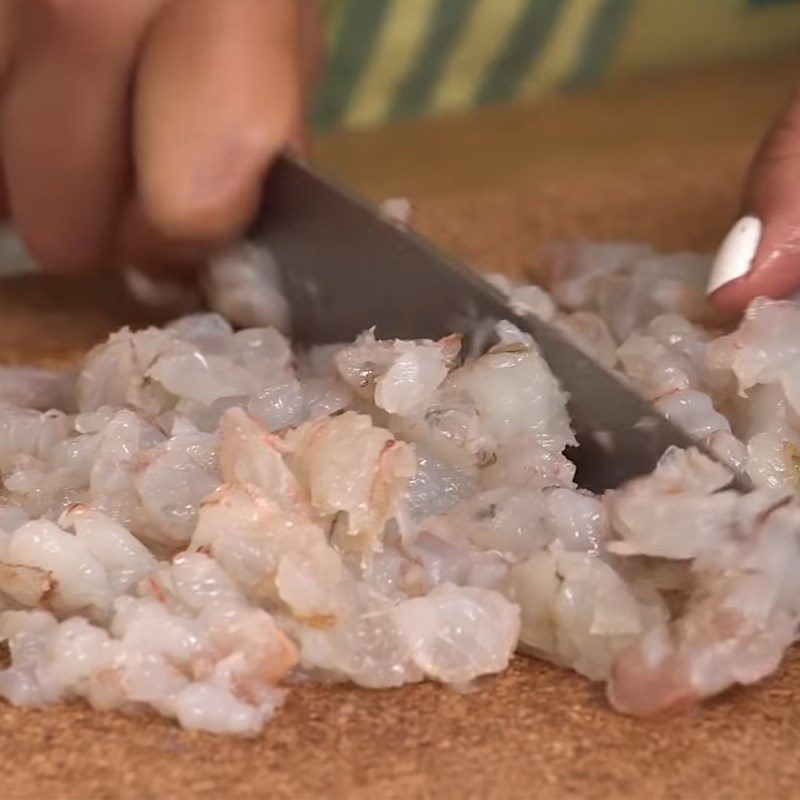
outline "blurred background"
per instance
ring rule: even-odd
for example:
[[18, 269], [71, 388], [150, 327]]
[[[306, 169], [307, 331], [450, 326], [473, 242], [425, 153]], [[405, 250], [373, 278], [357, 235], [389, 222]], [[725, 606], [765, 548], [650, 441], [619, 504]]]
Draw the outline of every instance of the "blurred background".
[[391, 192], [419, 196], [461, 191], [515, 188], [556, 175], [568, 180], [570, 173], [617, 167], [623, 169], [652, 158], [691, 158], [707, 149], [731, 151], [752, 144], [800, 80], [800, 2], [796, 0], [323, 0], [327, 64], [311, 110], [318, 159], [375, 197]]

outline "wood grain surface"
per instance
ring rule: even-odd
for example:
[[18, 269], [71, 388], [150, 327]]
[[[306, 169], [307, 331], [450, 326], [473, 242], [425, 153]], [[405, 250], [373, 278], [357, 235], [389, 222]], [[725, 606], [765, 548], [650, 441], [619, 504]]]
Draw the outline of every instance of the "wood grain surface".
[[[776, 676], [755, 687], [734, 690], [691, 714], [657, 722], [640, 722], [612, 714], [597, 687], [566, 671], [519, 658], [505, 674], [481, 680], [466, 694], [428, 683], [385, 692], [307, 684], [297, 687], [261, 737], [246, 741], [182, 732], [169, 720], [94, 712], [78, 705], [41, 710], [0, 707], [0, 798], [398, 798], [800, 798], [800, 659], [793, 655]], [[408, 192], [416, 202], [418, 227], [476, 265], [520, 274], [531, 270], [537, 246], [554, 235], [648, 239], [669, 248], [711, 249], [735, 214], [743, 172], [759, 134], [800, 76], [800, 60], [716, 68], [679, 78], [631, 83], [602, 93], [562, 99], [534, 108], [492, 110], [484, 114], [319, 142], [321, 161], [374, 196]], [[155, 318], [129, 301], [115, 281], [27, 279], [0, 285], [0, 362], [69, 363], [121, 323], [143, 324]]]

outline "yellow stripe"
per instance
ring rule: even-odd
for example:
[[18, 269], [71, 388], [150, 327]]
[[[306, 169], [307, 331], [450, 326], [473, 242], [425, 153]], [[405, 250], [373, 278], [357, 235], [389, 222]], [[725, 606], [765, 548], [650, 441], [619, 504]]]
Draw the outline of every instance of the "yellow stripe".
[[351, 126], [365, 126], [382, 121], [389, 111], [397, 88], [414, 62], [424, 41], [424, 35], [429, 25], [437, 0], [394, 0], [386, 16], [372, 59], [360, 79], [352, 101], [344, 117], [344, 124]]
[[538, 96], [557, 86], [570, 74], [580, 56], [584, 37], [602, 0], [569, 0], [569, 5], [562, 12], [557, 26], [548, 41], [540, 57], [520, 83], [518, 95], [528, 97]]
[[337, 41], [339, 37], [339, 32], [345, 15], [345, 11], [347, 4], [347, 0], [322, 0], [321, 5], [321, 19], [323, 31], [323, 41], [324, 53], [328, 54], [333, 52]]
[[430, 107], [432, 111], [438, 112], [466, 108], [470, 106], [477, 91], [483, 80], [486, 69], [506, 42], [510, 33], [526, 6], [526, 0], [479, 0], [462, 35], [432, 96]]
[[330, 52], [338, 36], [339, 28], [343, 18], [346, 5], [346, 0], [324, 0], [321, 4], [321, 12], [325, 43], [326, 52]]
[[743, 0], [703, 0], [696, 2], [666, 2], [662, 0], [638, 0], [631, 14], [626, 33], [611, 61], [609, 72], [612, 76], [644, 70], [738, 57], [755, 56], [796, 46], [800, 32], [800, 14], [796, 3], [762, 7], [746, 6]]

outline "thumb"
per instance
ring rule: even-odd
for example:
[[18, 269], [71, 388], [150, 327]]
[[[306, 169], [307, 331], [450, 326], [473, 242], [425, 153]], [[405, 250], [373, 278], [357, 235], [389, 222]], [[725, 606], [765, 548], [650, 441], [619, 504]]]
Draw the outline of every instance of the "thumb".
[[797, 90], [777, 123], [760, 146], [752, 163], [745, 187], [744, 216], [734, 225], [719, 249], [712, 268], [708, 286], [709, 300], [722, 311], [735, 313], [743, 310], [752, 299], [758, 296], [777, 298], [786, 297], [800, 288], [800, 90]]

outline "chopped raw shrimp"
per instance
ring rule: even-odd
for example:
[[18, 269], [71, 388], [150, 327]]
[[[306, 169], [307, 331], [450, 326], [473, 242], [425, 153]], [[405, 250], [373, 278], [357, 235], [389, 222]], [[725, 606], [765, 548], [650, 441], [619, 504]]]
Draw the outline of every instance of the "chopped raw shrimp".
[[369, 417], [352, 412], [307, 423], [287, 433], [282, 444], [289, 465], [303, 486], [308, 490], [311, 504], [321, 516], [333, 518], [343, 514], [342, 530], [352, 539], [351, 545], [359, 548], [379, 546], [382, 532], [388, 521], [396, 516], [398, 504], [415, 472], [416, 464], [412, 449], [405, 443], [396, 440], [387, 430], [374, 426]]
[[[427, 678], [457, 685], [503, 669], [516, 646], [608, 684], [608, 695], [617, 709], [638, 715], [673, 709], [772, 672], [794, 639], [800, 619], [800, 388], [799, 304], [757, 300], [735, 330], [726, 329], [702, 296], [708, 258], [657, 252], [647, 244], [560, 244], [543, 257], [551, 292], [499, 277], [489, 278], [518, 314], [536, 314], [646, 397], [720, 460], [713, 461], [698, 450], [667, 450], [656, 470], [601, 496], [576, 488], [567, 398], [531, 336], [510, 322], [486, 321], [463, 351], [461, 338], [382, 342], [369, 330], [354, 342], [299, 349], [274, 327], [233, 328], [233, 322], [285, 325], [289, 314], [269, 252], [251, 243], [226, 249], [204, 273], [210, 304], [228, 314], [196, 313], [159, 328], [119, 331], [89, 353], [69, 376], [7, 367], [0, 405], [0, 634], [12, 659], [0, 672], [0, 696], [14, 703], [44, 705], [79, 698], [101, 709], [152, 709], [189, 729], [255, 735], [284, 700], [287, 675], [350, 681], [366, 687], [393, 687]], [[733, 490], [729, 466], [747, 471], [757, 488], [746, 496]]]
[[672, 624], [655, 626], [619, 657], [612, 671], [608, 689], [609, 699], [616, 708], [627, 713], [646, 715], [668, 711], [688, 705], [737, 683], [747, 684], [760, 680], [777, 668], [787, 647], [795, 640], [800, 616], [800, 592], [796, 578], [800, 557], [800, 510], [793, 506], [779, 508], [757, 522], [757, 529], [742, 542], [736, 556], [728, 559], [723, 569], [708, 569], [696, 575], [696, 584], [685, 611]]

